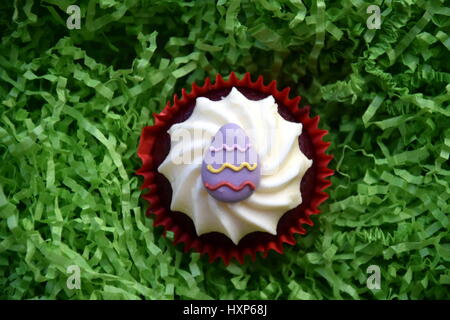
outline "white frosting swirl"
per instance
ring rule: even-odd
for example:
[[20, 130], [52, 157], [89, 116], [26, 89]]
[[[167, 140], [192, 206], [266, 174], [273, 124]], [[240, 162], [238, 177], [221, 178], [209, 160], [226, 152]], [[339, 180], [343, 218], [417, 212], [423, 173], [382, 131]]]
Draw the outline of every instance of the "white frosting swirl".
[[[186, 121], [172, 125], [168, 132], [171, 137], [171, 151], [158, 169], [170, 182], [173, 190], [171, 210], [185, 213], [192, 219], [198, 235], [214, 232], [219, 232], [228, 236], [236, 245], [242, 237], [252, 232], [261, 231], [276, 234], [277, 224], [283, 214], [301, 203], [300, 183], [303, 176], [312, 163], [299, 149], [298, 138], [302, 131], [302, 124], [287, 121], [279, 115], [274, 97], [270, 96], [258, 101], [249, 100], [234, 87], [228, 95], [217, 102], [204, 97], [197, 98], [193, 113]], [[209, 195], [202, 183], [201, 174], [202, 160], [210, 145], [212, 137], [216, 134], [220, 127], [228, 123], [235, 123], [244, 129], [259, 156], [261, 167], [261, 178], [259, 186], [249, 198], [236, 203], [221, 202]]]

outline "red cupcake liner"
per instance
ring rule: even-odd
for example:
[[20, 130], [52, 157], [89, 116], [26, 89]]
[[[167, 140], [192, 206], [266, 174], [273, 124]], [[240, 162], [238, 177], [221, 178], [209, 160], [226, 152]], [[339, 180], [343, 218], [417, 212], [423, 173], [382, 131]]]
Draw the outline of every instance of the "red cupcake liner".
[[[263, 257], [267, 256], [270, 249], [283, 254], [283, 243], [294, 245], [296, 241], [294, 235], [307, 233], [304, 225], [314, 226], [310, 216], [320, 213], [319, 205], [327, 199], [328, 195], [323, 191], [332, 184], [326, 178], [335, 172], [327, 167], [333, 156], [324, 153], [331, 143], [324, 142], [323, 138], [329, 131], [318, 129], [319, 116], [309, 118], [310, 106], [299, 108], [300, 97], [289, 98], [290, 87], [279, 91], [275, 80], [265, 86], [261, 75], [256, 82], [251, 82], [251, 77], [248, 72], [240, 81], [232, 71], [227, 82], [218, 74], [213, 85], [208, 77], [201, 87], [193, 82], [191, 93], [182, 88], [182, 96], [180, 100], [175, 93], [172, 106], [169, 100], [160, 114], [153, 114], [155, 120], [154, 125], [143, 128], [138, 149], [138, 155], [142, 161], [142, 166], [136, 173], [144, 178], [141, 188], [150, 190], [142, 196], [150, 203], [146, 215], [155, 215], [154, 226], [162, 226], [167, 231], [172, 231], [174, 235], [174, 244], [184, 243], [184, 251], [193, 250], [202, 254], [208, 254], [210, 263], [219, 257], [227, 265], [233, 258], [242, 264], [246, 255], [250, 255], [254, 262], [257, 252], [261, 252]], [[260, 232], [255, 232], [246, 236], [235, 246], [225, 235], [215, 234], [197, 236], [192, 220], [183, 213], [170, 211], [170, 191], [167, 187], [168, 180], [156, 170], [169, 151], [170, 141], [168, 146], [161, 143], [161, 137], [165, 135], [172, 124], [186, 120], [186, 112], [195, 102], [196, 98], [214, 90], [225, 89], [233, 87], [249, 88], [264, 94], [273, 96], [279, 107], [279, 113], [290, 121], [298, 122], [303, 124], [302, 136], [306, 135], [305, 139], [299, 139], [300, 149], [307, 149], [306, 156], [313, 159], [313, 165], [306, 173], [302, 180], [301, 189], [303, 201], [300, 205], [284, 214], [279, 222], [276, 235]]]

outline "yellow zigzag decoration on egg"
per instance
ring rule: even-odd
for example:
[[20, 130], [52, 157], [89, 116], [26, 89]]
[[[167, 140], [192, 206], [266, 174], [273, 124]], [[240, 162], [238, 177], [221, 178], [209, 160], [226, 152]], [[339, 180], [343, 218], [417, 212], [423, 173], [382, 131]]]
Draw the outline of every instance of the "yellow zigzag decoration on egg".
[[223, 163], [220, 168], [216, 169], [211, 166], [213, 165], [207, 165], [207, 169], [211, 172], [214, 173], [218, 173], [222, 171], [226, 168], [229, 168], [233, 170], [234, 171], [239, 171], [245, 166], [248, 170], [252, 171], [256, 169], [257, 165], [257, 163], [254, 163], [252, 166], [250, 163], [246, 162], [242, 162], [239, 166], [235, 166], [229, 163]]

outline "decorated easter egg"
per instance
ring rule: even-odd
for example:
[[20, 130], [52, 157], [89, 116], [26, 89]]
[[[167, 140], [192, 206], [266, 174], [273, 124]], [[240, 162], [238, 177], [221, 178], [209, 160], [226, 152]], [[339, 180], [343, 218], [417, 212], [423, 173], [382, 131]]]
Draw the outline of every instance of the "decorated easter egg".
[[201, 174], [203, 184], [209, 194], [217, 200], [227, 202], [237, 202], [248, 198], [258, 186], [260, 179], [260, 165], [257, 153], [249, 138], [241, 127], [233, 123], [228, 123], [220, 128], [213, 138], [211, 144], [206, 151], [202, 164]]

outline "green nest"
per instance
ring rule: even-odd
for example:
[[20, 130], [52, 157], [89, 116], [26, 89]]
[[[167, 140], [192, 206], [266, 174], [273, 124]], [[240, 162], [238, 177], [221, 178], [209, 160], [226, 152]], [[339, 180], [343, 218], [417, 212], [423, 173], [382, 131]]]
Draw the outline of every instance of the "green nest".
[[[81, 9], [81, 29], [67, 29], [68, 8], [74, 1], [46, 0], [1, 1], [0, 7], [0, 289], [1, 299], [446, 299], [450, 291], [450, 128], [450, 8], [441, 0], [430, 1], [296, 0], [143, 1], [131, 0], [75, 1]], [[171, 232], [165, 238], [145, 215], [147, 203], [140, 198], [142, 178], [134, 173], [141, 166], [136, 151], [142, 127], [153, 123], [152, 113], [160, 111], [173, 94], [218, 74], [227, 75], [234, 70], [240, 77], [246, 72], [278, 82], [279, 89], [288, 86], [321, 118], [320, 126], [330, 132], [325, 139], [332, 143], [329, 152], [335, 156], [329, 167], [335, 170], [328, 198], [306, 236], [298, 236], [296, 246], [286, 246], [284, 256], [271, 251], [266, 259], [258, 257], [256, 263], [222, 265], [173, 245]], [[366, 27], [368, 5], [380, 5], [382, 22], [379, 30]], [[381, 288], [368, 289], [368, 266], [380, 266]], [[68, 287], [71, 265], [80, 267], [80, 289]]]

